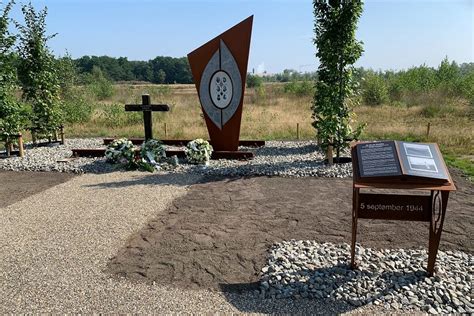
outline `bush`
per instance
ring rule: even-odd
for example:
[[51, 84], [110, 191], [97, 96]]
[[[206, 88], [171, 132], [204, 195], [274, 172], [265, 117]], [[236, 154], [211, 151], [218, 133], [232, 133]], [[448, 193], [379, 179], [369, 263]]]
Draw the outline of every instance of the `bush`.
[[9, 142], [8, 137], [18, 133], [25, 127], [28, 115], [25, 111], [25, 107], [16, 100], [15, 95], [15, 83], [17, 79], [14, 64], [14, 55], [12, 51], [15, 43], [15, 36], [10, 35], [8, 28], [9, 19], [8, 15], [14, 3], [13, 1], [9, 1], [3, 9], [0, 15], [0, 139], [5, 139]]
[[93, 106], [81, 97], [77, 96], [73, 98], [69, 98], [63, 101], [63, 105], [62, 109], [65, 122], [70, 123], [85, 123], [91, 120], [93, 111]]
[[89, 88], [93, 95], [99, 100], [104, 100], [113, 96], [114, 92], [114, 89], [112, 83], [105, 79], [100, 81], [99, 81], [89, 84]]
[[113, 96], [114, 92], [114, 88], [112, 83], [104, 76], [102, 71], [98, 66], [94, 66], [92, 70], [91, 74], [87, 74], [82, 77], [82, 81], [87, 84], [88, 89], [95, 98], [99, 100], [104, 100]]
[[47, 9], [36, 12], [31, 2], [22, 6], [22, 10], [25, 21], [25, 26], [16, 22], [16, 26], [20, 33], [19, 37], [18, 54], [19, 58], [18, 69], [18, 76], [21, 83], [23, 95], [23, 99], [31, 105], [32, 109], [32, 115], [31, 122], [39, 138], [47, 136], [51, 136], [62, 122], [62, 115], [60, 97], [60, 83], [59, 73], [60, 71], [52, 53], [48, 47], [47, 43], [54, 35], [50, 36], [46, 35], [46, 25], [45, 21], [47, 14]]
[[293, 81], [285, 84], [283, 89], [284, 93], [291, 94], [297, 96], [310, 96], [314, 94], [314, 88], [313, 84], [309, 81], [305, 80], [306, 81]]
[[387, 86], [384, 79], [379, 76], [375, 74], [368, 74], [366, 78], [362, 81], [362, 97], [365, 104], [370, 105], [380, 105], [386, 103], [388, 100], [388, 91]]
[[143, 121], [142, 113], [138, 112], [125, 112], [124, 106], [121, 104], [105, 104], [100, 106], [102, 109], [101, 117], [103, 122], [105, 126], [110, 127], [122, 126], [135, 124], [144, 122]]
[[454, 107], [450, 104], [443, 104], [437, 103], [439, 104], [429, 104], [423, 107], [422, 111], [421, 112], [422, 116], [429, 118], [440, 117], [444, 117], [454, 112], [455, 111]]
[[261, 87], [263, 84], [263, 80], [260, 76], [251, 74], [248, 74], [247, 76], [246, 85], [247, 83], [247, 88], [254, 88]]
[[471, 71], [471, 72], [464, 76], [464, 78], [460, 81], [460, 85], [459, 88], [461, 92], [461, 95], [467, 99], [470, 103], [471, 106], [474, 106], [474, 71]]

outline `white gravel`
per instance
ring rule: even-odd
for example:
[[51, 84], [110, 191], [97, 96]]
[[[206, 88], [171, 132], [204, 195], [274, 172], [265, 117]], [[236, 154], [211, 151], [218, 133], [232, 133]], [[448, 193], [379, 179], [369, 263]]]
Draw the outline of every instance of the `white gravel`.
[[128, 237], [147, 223], [149, 219], [165, 209], [174, 199], [185, 194], [188, 185], [197, 181], [199, 176], [176, 174], [161, 175], [136, 172], [115, 172], [101, 175], [83, 175], [38, 194], [34, 195], [0, 210], [0, 313], [133, 313], [161, 313], [184, 312], [200, 313], [219, 312], [284, 313], [295, 314], [338, 313], [354, 310], [345, 304], [320, 302], [316, 300], [281, 300], [261, 299], [259, 294], [249, 293], [243, 295], [170, 288], [151, 284], [135, 283], [125, 279], [119, 280], [103, 272], [109, 259], [124, 245]]
[[474, 304], [471, 300], [474, 271], [474, 255], [458, 251], [438, 251], [435, 276], [429, 278], [425, 270], [428, 256], [426, 249], [374, 249], [357, 246], [356, 252], [357, 270], [351, 270], [348, 265], [350, 258], [350, 246], [345, 244], [319, 243], [307, 240], [292, 240], [275, 244], [272, 248], [266, 266], [262, 268], [261, 289], [263, 296], [280, 298], [295, 297], [325, 298], [329, 301], [345, 301], [353, 306], [372, 305], [380, 306], [389, 311], [398, 310], [406, 312], [418, 312], [422, 311], [435, 314], [461, 313], [474, 314]]
[[[293, 177], [305, 177], [309, 176], [324, 177], [350, 177], [352, 173], [352, 167], [350, 163], [329, 165], [324, 162], [324, 154], [314, 141], [268, 141], [264, 147], [258, 148], [241, 147], [240, 150], [254, 152], [255, 158], [247, 161], [225, 160], [212, 160], [208, 167], [199, 166], [188, 164], [185, 159], [180, 159], [180, 165], [166, 172], [174, 173], [201, 174], [223, 176], [244, 176], [259, 175]], [[18, 171], [48, 171], [82, 173], [104, 173], [116, 170], [114, 166], [106, 162], [104, 158], [77, 158], [68, 160], [72, 155], [71, 149], [78, 148], [103, 148], [102, 139], [96, 138], [94, 139], [68, 139], [65, 145], [47, 147], [27, 148], [25, 158], [13, 157], [6, 159], [0, 159], [0, 169]], [[68, 161], [58, 162], [65, 159]]]

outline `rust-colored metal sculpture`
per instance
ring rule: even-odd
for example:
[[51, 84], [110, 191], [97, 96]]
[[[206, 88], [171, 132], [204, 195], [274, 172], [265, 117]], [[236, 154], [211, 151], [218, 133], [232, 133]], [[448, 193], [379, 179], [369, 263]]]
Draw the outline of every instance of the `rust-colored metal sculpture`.
[[253, 17], [251, 16], [187, 55], [188, 58], [209, 134], [214, 150], [219, 151], [238, 151], [242, 111], [245, 87]]
[[[433, 274], [450, 192], [457, 190], [454, 184], [437, 145], [433, 144], [420, 144], [401, 142], [388, 142], [362, 143], [357, 144], [352, 148], [353, 186], [352, 229], [351, 256], [351, 267], [356, 268], [355, 251], [358, 219], [371, 219], [417, 221], [430, 223], [427, 270], [429, 275]], [[423, 194], [419, 195], [410, 194], [408, 195], [373, 193], [379, 189], [387, 189], [395, 191], [402, 190], [430, 191], [430, 195]], [[359, 191], [367, 189], [371, 192], [363, 193]]]

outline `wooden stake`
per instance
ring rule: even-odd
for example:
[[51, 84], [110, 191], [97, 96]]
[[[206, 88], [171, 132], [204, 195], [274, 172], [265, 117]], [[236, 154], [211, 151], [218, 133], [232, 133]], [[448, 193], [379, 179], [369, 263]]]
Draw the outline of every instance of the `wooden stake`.
[[24, 149], [23, 138], [21, 133], [19, 133], [18, 136], [18, 141], [19, 153], [19, 157], [24, 157]]
[[64, 145], [65, 143], [65, 139], [64, 130], [64, 126], [62, 125], [60, 126], [60, 130], [61, 144]]
[[429, 137], [430, 129], [430, 122], [428, 122], [427, 126], [426, 137], [428, 138]]
[[297, 123], [297, 124], [296, 130], [297, 132], [297, 140], [301, 139], [300, 138], [299, 125], [299, 123]]
[[329, 165], [332, 165], [333, 163], [333, 146], [331, 145], [329, 145], [327, 151], [327, 157]]
[[332, 136], [329, 140], [329, 142], [327, 150], [327, 156], [328, 164], [331, 165], [332, 165], [334, 161], [333, 160], [333, 138]]
[[164, 129], [165, 137], [166, 138], [168, 133], [167, 132], [167, 124], [165, 121], [164, 125]]
[[32, 141], [35, 146], [37, 143], [36, 136], [36, 132], [32, 129], [31, 131]]
[[7, 157], [9, 157], [11, 154], [11, 150], [9, 138], [8, 136], [5, 141], [5, 148]]

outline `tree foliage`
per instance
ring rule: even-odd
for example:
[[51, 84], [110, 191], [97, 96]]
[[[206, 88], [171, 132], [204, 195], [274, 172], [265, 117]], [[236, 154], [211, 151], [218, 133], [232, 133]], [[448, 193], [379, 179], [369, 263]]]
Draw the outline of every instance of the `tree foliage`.
[[263, 80], [261, 76], [255, 75], [248, 73], [250, 74], [247, 74], [246, 82], [247, 88], [254, 88], [261, 87], [263, 84]]
[[[374, 72], [373, 70], [360, 68], [356, 69], [354, 79], [361, 84], [361, 90], [364, 102], [368, 105], [374, 105], [387, 103], [405, 106], [413, 106], [430, 99], [435, 99], [439, 101], [448, 98], [464, 98], [474, 106], [474, 63], [464, 63], [459, 65], [455, 62], [445, 58], [441, 62], [437, 68], [431, 67], [424, 65], [408, 68], [410, 69], [395, 71], [391, 70]], [[385, 89], [388, 93], [388, 98], [385, 97]]]
[[361, 82], [362, 96], [364, 103], [368, 105], [379, 105], [383, 104], [389, 100], [388, 95], [389, 95], [387, 86], [385, 80], [379, 75], [372, 71], [368, 71], [366, 75]]
[[187, 58], [183, 57], [179, 58], [167, 57], [160, 56], [148, 61], [129, 61], [126, 57], [115, 58], [107, 56], [84, 56], [75, 60], [79, 73], [86, 77], [87, 75], [92, 73], [94, 67], [100, 68], [106, 78], [112, 81], [145, 81], [160, 84], [164, 84], [181, 83], [188, 84], [193, 82], [192, 76]]
[[15, 58], [13, 50], [16, 40], [15, 36], [11, 35], [8, 30], [9, 20], [8, 15], [15, 1], [10, 1], [2, 8], [0, 18], [0, 138], [6, 138], [9, 143], [8, 137], [19, 133], [25, 124], [25, 119], [24, 110], [21, 104], [16, 101], [14, 94], [16, 87], [16, 77]]
[[351, 97], [354, 93], [353, 65], [363, 52], [362, 43], [356, 40], [355, 35], [358, 20], [362, 12], [362, 0], [314, 0], [313, 4], [315, 19], [315, 33], [316, 37], [314, 41], [317, 47], [316, 55], [321, 63], [318, 69], [318, 79], [312, 107], [313, 113], [313, 125], [316, 129], [324, 147], [332, 144], [337, 151], [337, 157], [342, 148], [348, 145], [348, 138], [356, 138], [361, 131], [360, 127], [353, 131], [351, 127], [351, 121], [353, 116], [351, 112]]
[[56, 128], [61, 124], [60, 93], [60, 84], [57, 66], [55, 59], [48, 47], [47, 42], [55, 35], [46, 35], [46, 25], [47, 7], [37, 13], [32, 4], [29, 3], [22, 6], [22, 10], [24, 17], [25, 25], [16, 23], [19, 33], [20, 42], [18, 47], [19, 59], [18, 74], [21, 84], [23, 92], [23, 99], [31, 104], [32, 109], [31, 120], [32, 126], [40, 137], [51, 136]]

